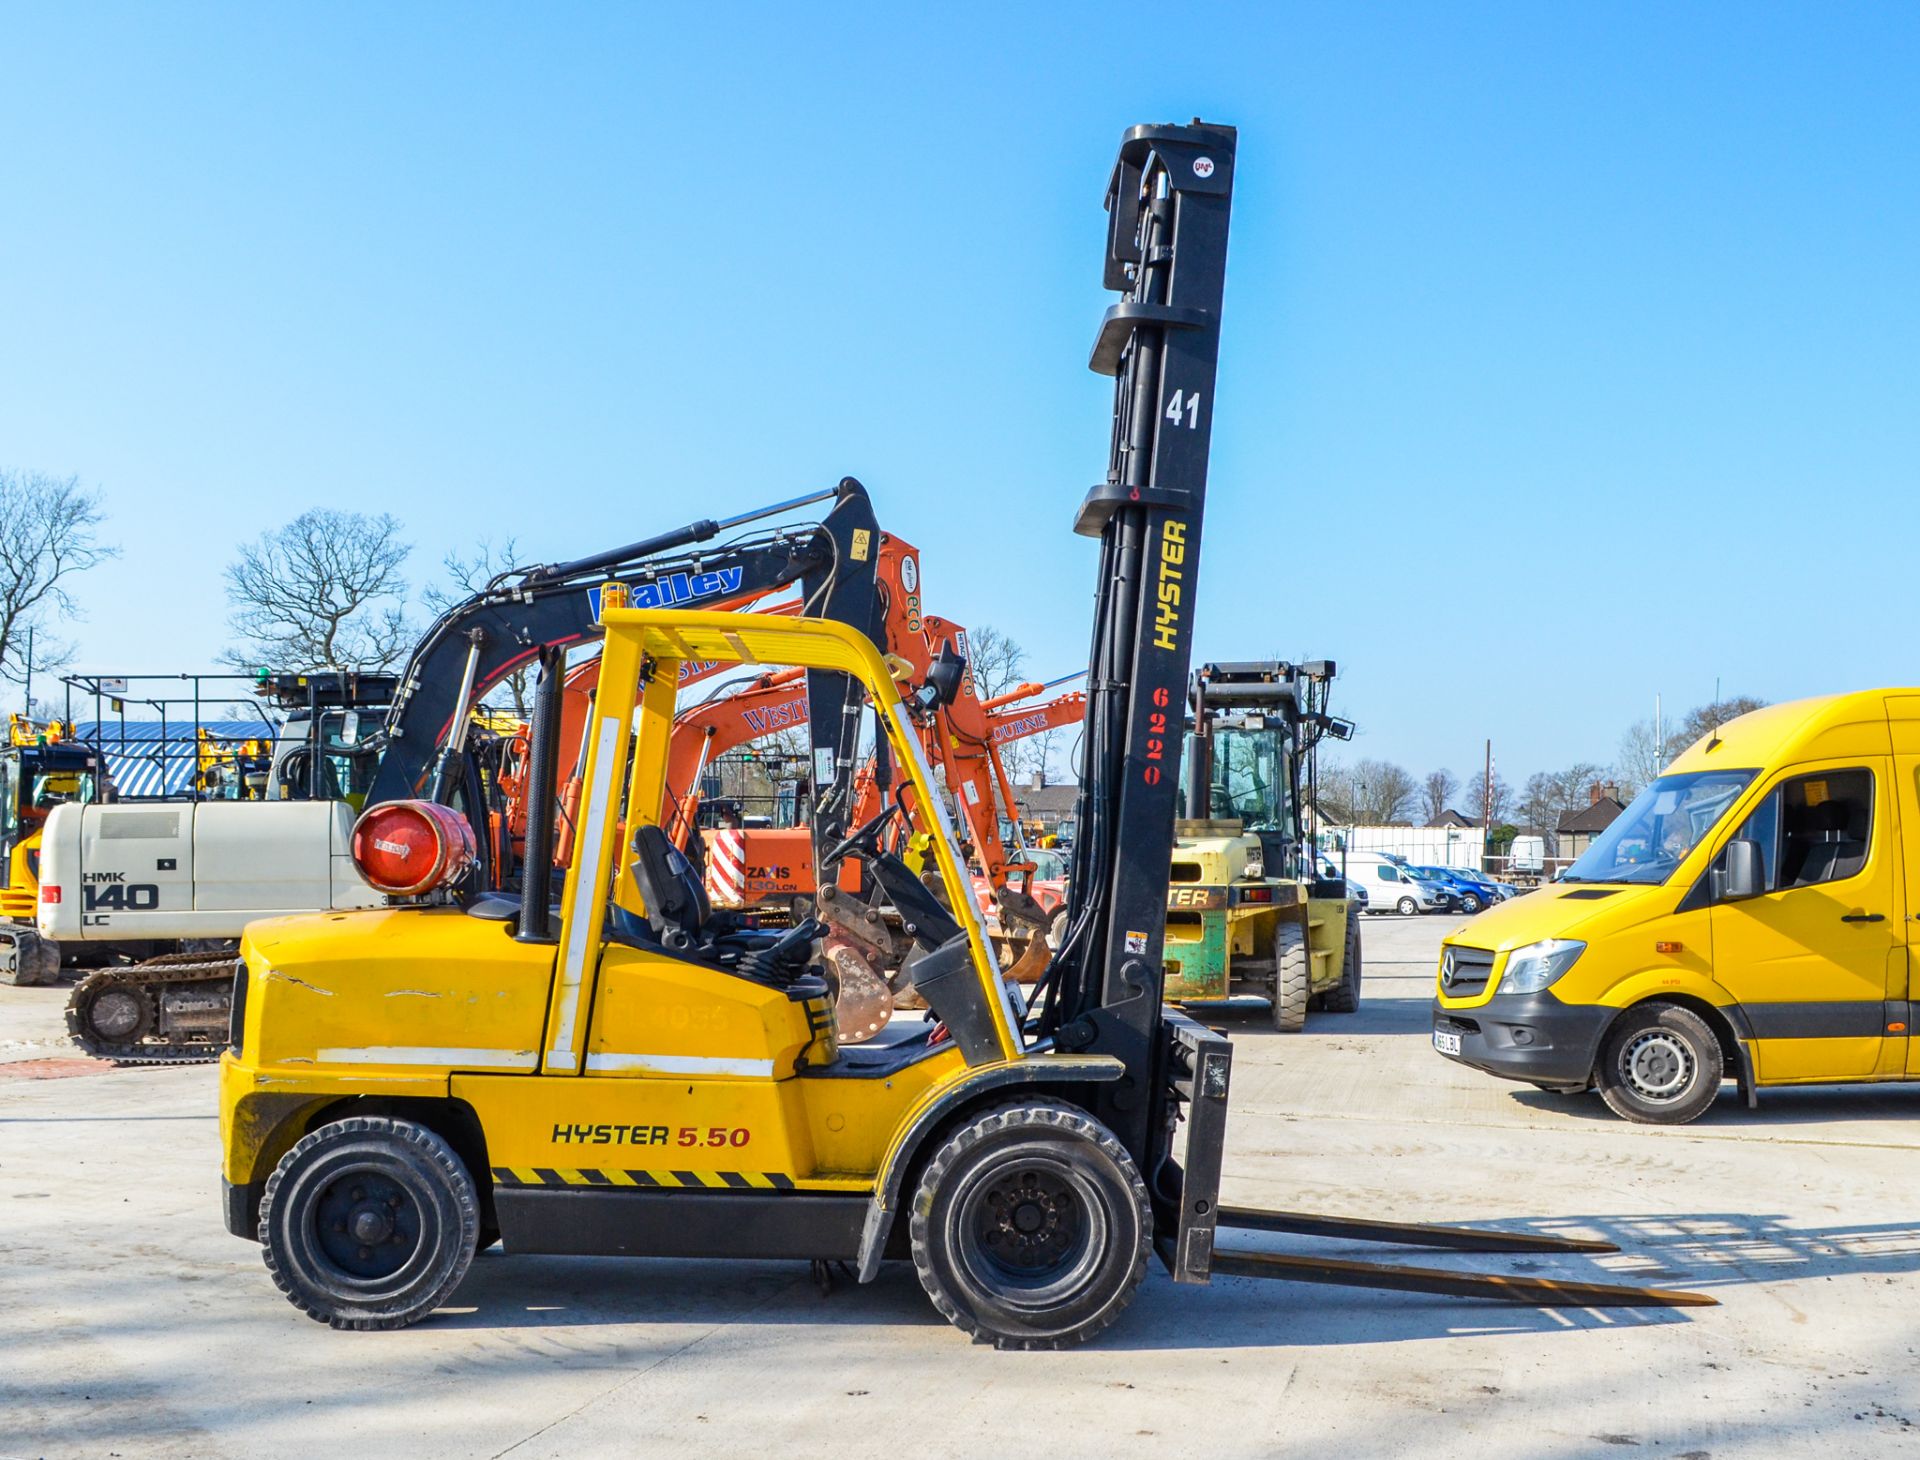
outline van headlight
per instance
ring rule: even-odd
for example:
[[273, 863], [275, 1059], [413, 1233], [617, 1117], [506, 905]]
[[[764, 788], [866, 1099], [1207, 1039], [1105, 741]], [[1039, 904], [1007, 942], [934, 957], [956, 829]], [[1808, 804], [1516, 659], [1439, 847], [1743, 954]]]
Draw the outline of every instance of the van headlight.
[[1587, 945], [1582, 941], [1566, 939], [1548, 939], [1513, 950], [1508, 956], [1500, 987], [1502, 992], [1533, 993], [1544, 990], [1572, 967]]

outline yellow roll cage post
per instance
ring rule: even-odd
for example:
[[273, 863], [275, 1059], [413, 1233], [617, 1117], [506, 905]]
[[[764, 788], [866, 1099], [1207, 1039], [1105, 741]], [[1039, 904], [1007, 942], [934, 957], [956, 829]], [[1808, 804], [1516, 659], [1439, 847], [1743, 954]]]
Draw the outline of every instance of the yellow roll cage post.
[[[644, 913], [630, 876], [634, 827], [657, 823], [676, 704], [675, 691], [682, 662], [705, 661], [803, 668], [849, 674], [865, 692], [921, 807], [929, 808], [939, 832], [929, 840], [950, 908], [963, 926], [1002, 1060], [1020, 1058], [1025, 1045], [955, 847], [955, 837], [889, 667], [870, 640], [835, 621], [764, 615], [613, 609], [602, 615], [605, 637], [599, 690], [590, 716], [575, 867], [563, 897], [558, 966], [541, 1069], [548, 1074], [579, 1073], [590, 1010], [582, 1008], [596, 950], [603, 944], [610, 902]], [[612, 791], [624, 778], [627, 836]]]

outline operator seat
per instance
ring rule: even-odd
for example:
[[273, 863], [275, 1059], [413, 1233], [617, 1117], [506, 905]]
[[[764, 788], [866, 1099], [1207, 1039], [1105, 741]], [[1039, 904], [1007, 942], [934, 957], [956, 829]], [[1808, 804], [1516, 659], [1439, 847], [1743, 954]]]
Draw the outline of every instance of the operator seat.
[[646, 909], [647, 920], [655, 937], [665, 946], [680, 952], [699, 943], [703, 929], [713, 920], [713, 911], [701, 880], [691, 862], [657, 825], [643, 825], [634, 833], [632, 870]]
[[694, 865], [657, 825], [643, 825], [634, 832], [632, 872], [647, 913], [644, 920], [615, 904], [611, 910], [612, 931], [622, 938], [792, 991], [811, 963], [814, 941], [827, 933], [826, 925], [810, 918], [788, 930], [748, 928], [738, 913], [714, 911]]

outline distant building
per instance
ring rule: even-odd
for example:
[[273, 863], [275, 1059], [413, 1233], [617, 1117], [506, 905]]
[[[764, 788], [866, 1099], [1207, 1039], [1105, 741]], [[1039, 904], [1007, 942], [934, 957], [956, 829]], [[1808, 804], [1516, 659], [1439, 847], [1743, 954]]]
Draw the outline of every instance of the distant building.
[[1593, 783], [1589, 789], [1589, 805], [1574, 811], [1561, 814], [1557, 826], [1557, 857], [1570, 860], [1583, 854], [1601, 832], [1605, 831], [1626, 807], [1619, 797], [1618, 787], [1612, 783]]
[[1469, 823], [1463, 826], [1445, 825], [1423, 828], [1400, 825], [1365, 825], [1329, 824], [1321, 830], [1320, 846], [1323, 857], [1339, 866], [1342, 849], [1385, 853], [1403, 858], [1414, 865], [1434, 865], [1484, 869], [1485, 860], [1484, 834], [1479, 826]]
[[1054, 832], [1061, 821], [1072, 817], [1080, 790], [1077, 784], [1041, 786], [1015, 786], [1015, 798], [1021, 820], [1030, 827], [1038, 825], [1042, 834]]
[[1478, 826], [1478, 822], [1451, 808], [1447, 808], [1426, 824], [1430, 828], [1465, 828]]

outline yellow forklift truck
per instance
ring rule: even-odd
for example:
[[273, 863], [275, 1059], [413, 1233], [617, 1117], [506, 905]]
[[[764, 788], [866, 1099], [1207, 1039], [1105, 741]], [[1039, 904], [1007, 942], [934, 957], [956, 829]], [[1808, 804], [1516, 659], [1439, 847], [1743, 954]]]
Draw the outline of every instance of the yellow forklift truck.
[[1325, 714], [1325, 696], [1336, 669], [1330, 660], [1305, 663], [1206, 663], [1191, 678], [1192, 723], [1184, 752], [1183, 817], [1177, 822], [1166, 913], [1166, 997], [1193, 1004], [1251, 994], [1269, 999], [1274, 1028], [1285, 1033], [1303, 1029], [1310, 1009], [1349, 1014], [1359, 1009], [1362, 973], [1361, 923], [1342, 880], [1323, 878], [1302, 829], [1302, 772], [1323, 734], [1350, 735], [1352, 727]]
[[[1232, 1058], [1229, 1041], [1163, 1004], [1162, 943], [1234, 155], [1231, 129], [1198, 125], [1131, 130], [1112, 178], [1107, 282], [1124, 297], [1109, 310], [1092, 363], [1117, 379], [1111, 471], [1081, 507], [1078, 530], [1101, 541], [1086, 750], [1067, 931], [1031, 1008], [1000, 974], [900, 687], [868, 636], [829, 619], [623, 607], [616, 591], [600, 595], [604, 665], [588, 723], [574, 857], [556, 908], [544, 838], [552, 833], [563, 648], [542, 648], [529, 755], [529, 842], [521, 896], [474, 895], [460, 870], [472, 855], [469, 823], [434, 801], [400, 799], [368, 809], [355, 829], [354, 856], [392, 906], [259, 922], [248, 931], [220, 1087], [226, 1223], [262, 1243], [272, 1276], [296, 1307], [339, 1328], [394, 1328], [422, 1319], [455, 1290], [477, 1248], [501, 1236], [509, 1252], [841, 1260], [869, 1281], [888, 1257], [912, 1260], [935, 1307], [962, 1330], [1007, 1348], [1062, 1347], [1113, 1323], [1156, 1255], [1182, 1283], [1239, 1273], [1586, 1305], [1711, 1302], [1655, 1290], [1362, 1264], [1219, 1247], [1220, 1226], [1499, 1251], [1597, 1252], [1607, 1245], [1475, 1229], [1410, 1227], [1221, 1208], [1218, 1197]], [[895, 803], [824, 851], [822, 885], [845, 856], [862, 862], [918, 944], [915, 978], [932, 1016], [851, 1048], [836, 1045], [833, 994], [816, 955], [819, 922], [761, 931], [711, 909], [693, 869], [655, 825], [683, 665], [788, 665], [838, 675], [859, 692], [901, 774]], [[923, 709], [957, 693], [962, 666], [944, 657], [912, 693]], [[930, 820], [901, 841], [907, 803]]]

